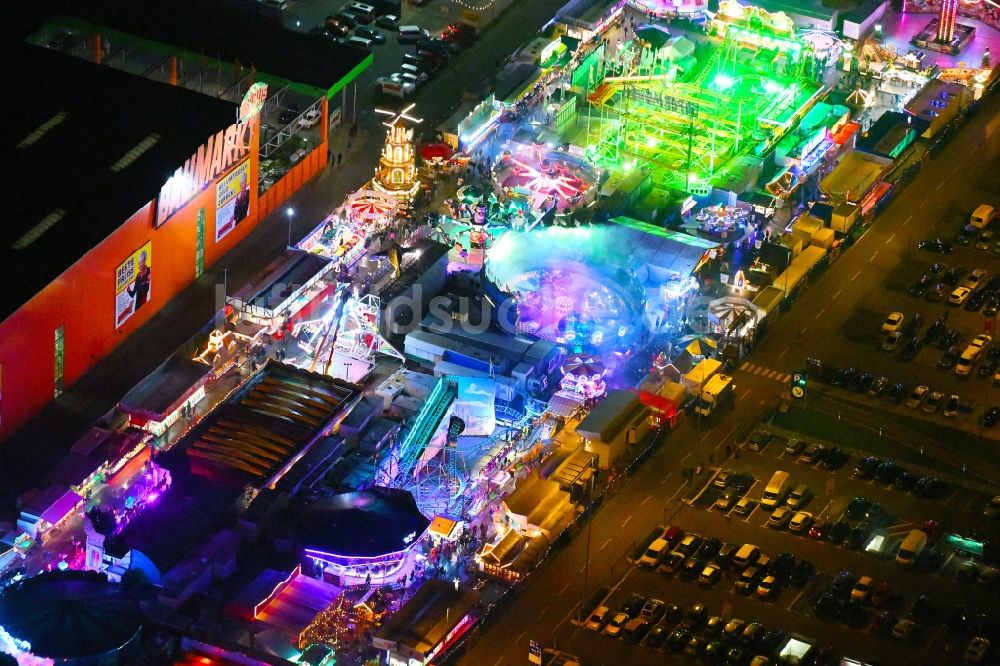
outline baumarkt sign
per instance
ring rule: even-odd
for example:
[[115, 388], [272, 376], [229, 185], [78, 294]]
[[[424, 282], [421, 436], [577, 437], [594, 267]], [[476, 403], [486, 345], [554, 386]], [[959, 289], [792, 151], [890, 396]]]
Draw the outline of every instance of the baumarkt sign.
[[183, 167], [178, 169], [162, 187], [157, 202], [156, 227], [164, 224], [173, 214], [204, 189], [249, 154], [252, 131], [252, 122], [245, 122], [232, 125], [213, 136], [186, 161]]
[[258, 82], [250, 86], [241, 102], [239, 109], [238, 122], [243, 123], [255, 116], [260, 112], [264, 105], [267, 97], [268, 87], [266, 83]]

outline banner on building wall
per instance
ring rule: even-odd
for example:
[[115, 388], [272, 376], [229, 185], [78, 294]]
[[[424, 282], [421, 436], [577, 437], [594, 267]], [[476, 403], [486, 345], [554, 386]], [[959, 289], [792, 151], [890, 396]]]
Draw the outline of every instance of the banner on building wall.
[[250, 154], [253, 125], [258, 115], [243, 123], [235, 124], [211, 137], [168, 179], [161, 189], [157, 201], [157, 211], [155, 226], [160, 226], [198, 194]]
[[151, 242], [149, 241], [129, 256], [116, 270], [116, 314], [115, 325], [117, 329], [151, 299]]
[[217, 243], [232, 231], [243, 220], [249, 215], [250, 201], [250, 188], [249, 184], [250, 170], [250, 163], [247, 159], [218, 182], [216, 194], [216, 214], [215, 239]]

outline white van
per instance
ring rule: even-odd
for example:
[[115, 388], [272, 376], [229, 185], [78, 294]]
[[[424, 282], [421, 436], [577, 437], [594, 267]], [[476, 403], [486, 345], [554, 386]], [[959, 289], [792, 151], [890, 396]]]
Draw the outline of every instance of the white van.
[[397, 39], [400, 44], [410, 43], [416, 43], [423, 39], [429, 38], [430, 34], [427, 30], [415, 25], [407, 25], [399, 27]]
[[761, 507], [766, 510], [772, 510], [782, 503], [787, 490], [789, 476], [788, 472], [779, 470], [775, 472], [771, 479], [766, 486], [762, 494]]
[[907, 536], [902, 543], [896, 557], [896, 562], [901, 565], [908, 566], [913, 565], [917, 558], [922, 552], [926, 546], [927, 540], [927, 535], [924, 531], [913, 529]]
[[987, 204], [981, 204], [973, 211], [970, 217], [970, 224], [977, 229], [983, 229], [989, 225], [996, 215], [995, 209], [991, 206]]
[[357, 17], [361, 23], [367, 24], [372, 22], [376, 15], [376, 10], [374, 6], [365, 3], [355, 2], [346, 7], [345, 11], [349, 12]]

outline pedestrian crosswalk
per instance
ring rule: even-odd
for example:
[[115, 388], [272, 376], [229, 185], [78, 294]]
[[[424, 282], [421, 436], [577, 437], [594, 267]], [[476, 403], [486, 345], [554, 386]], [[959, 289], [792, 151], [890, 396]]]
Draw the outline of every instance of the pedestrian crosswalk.
[[788, 383], [791, 379], [791, 374], [785, 373], [749, 362], [744, 362], [738, 368], [739, 370], [779, 382]]

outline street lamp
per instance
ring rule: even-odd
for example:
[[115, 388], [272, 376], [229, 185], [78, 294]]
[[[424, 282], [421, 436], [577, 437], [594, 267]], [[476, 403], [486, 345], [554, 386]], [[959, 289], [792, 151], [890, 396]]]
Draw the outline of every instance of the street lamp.
[[292, 247], [291, 233], [292, 222], [295, 212], [295, 208], [291, 207], [286, 208], [287, 222], [287, 247]]

